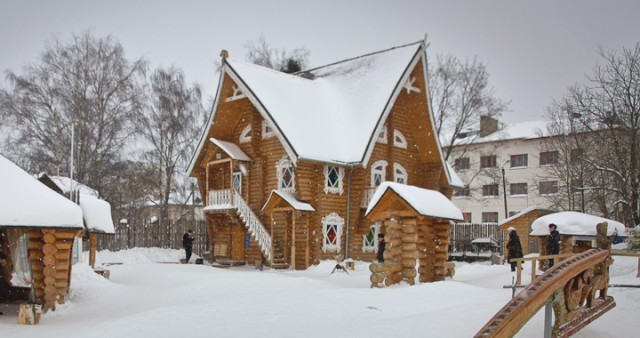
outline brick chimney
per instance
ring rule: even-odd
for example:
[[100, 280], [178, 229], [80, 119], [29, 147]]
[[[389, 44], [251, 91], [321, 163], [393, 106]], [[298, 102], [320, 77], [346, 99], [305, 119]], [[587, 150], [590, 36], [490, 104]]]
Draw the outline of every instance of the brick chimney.
[[480, 119], [480, 131], [479, 136], [481, 137], [485, 137], [497, 131], [498, 131], [498, 120], [488, 116], [481, 116]]

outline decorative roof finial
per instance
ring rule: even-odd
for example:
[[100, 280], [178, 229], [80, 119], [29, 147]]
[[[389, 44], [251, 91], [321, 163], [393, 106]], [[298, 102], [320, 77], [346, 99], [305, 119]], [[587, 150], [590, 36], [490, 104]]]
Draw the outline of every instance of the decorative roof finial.
[[226, 49], [222, 49], [224, 50], [221, 50], [220, 56], [222, 57], [222, 63], [224, 64], [226, 59], [229, 57], [229, 54], [227, 50]]

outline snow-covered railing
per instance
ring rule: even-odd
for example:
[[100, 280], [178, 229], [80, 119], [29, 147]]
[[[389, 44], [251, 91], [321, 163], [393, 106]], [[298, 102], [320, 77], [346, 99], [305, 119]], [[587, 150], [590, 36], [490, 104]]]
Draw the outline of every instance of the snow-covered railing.
[[237, 208], [237, 212], [243, 220], [245, 225], [249, 230], [252, 236], [257, 242], [263, 253], [268, 258], [266, 259], [271, 260], [271, 236], [264, 227], [252, 210], [238, 193], [237, 191], [233, 190], [233, 199], [232, 197], [233, 206]]

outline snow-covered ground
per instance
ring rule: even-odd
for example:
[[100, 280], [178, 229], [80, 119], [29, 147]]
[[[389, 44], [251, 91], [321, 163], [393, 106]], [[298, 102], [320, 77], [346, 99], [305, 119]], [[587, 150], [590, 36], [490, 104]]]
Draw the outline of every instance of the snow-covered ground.
[[[0, 305], [0, 329], [1, 337], [288, 337], [471, 337], [510, 299], [512, 291], [502, 286], [511, 284], [513, 274], [507, 265], [497, 265], [457, 263], [455, 276], [442, 282], [421, 284], [413, 286], [403, 284], [381, 289], [370, 289], [368, 262], [356, 262], [354, 271], [331, 273], [336, 263], [332, 261], [325, 261], [304, 271], [256, 270], [249, 266], [225, 269], [193, 264], [164, 264], [156, 262], [176, 262], [183, 257], [183, 251], [151, 248], [137, 248], [118, 252], [101, 251], [97, 256], [98, 263], [119, 262], [124, 264], [108, 266], [111, 276], [108, 280], [96, 274], [84, 263], [74, 264], [70, 293], [66, 304], [44, 314], [39, 325], [17, 325], [17, 308]], [[609, 294], [615, 298], [617, 306], [579, 332], [575, 337], [630, 337], [637, 335], [637, 310], [640, 305], [640, 288], [609, 288]], [[636, 278], [638, 259], [633, 257], [616, 257], [610, 270], [612, 284], [640, 284], [640, 278]], [[542, 337], [544, 308], [518, 333], [517, 337]], [[529, 267], [525, 266], [523, 280], [529, 282]]]

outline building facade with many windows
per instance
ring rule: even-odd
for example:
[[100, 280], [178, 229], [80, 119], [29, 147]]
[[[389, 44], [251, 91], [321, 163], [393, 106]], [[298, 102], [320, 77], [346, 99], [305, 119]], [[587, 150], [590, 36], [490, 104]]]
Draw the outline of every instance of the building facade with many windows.
[[550, 174], [548, 169], [558, 163], [558, 152], [542, 146], [546, 139], [543, 135], [545, 128], [545, 121], [532, 121], [500, 126], [499, 130], [481, 138], [478, 132], [469, 132], [454, 145], [448, 161], [454, 168], [457, 174], [466, 185], [463, 189], [457, 190], [452, 199], [455, 205], [462, 210], [466, 222], [472, 223], [491, 222], [498, 222], [531, 206], [550, 207], [550, 196], [558, 193], [561, 183]]

